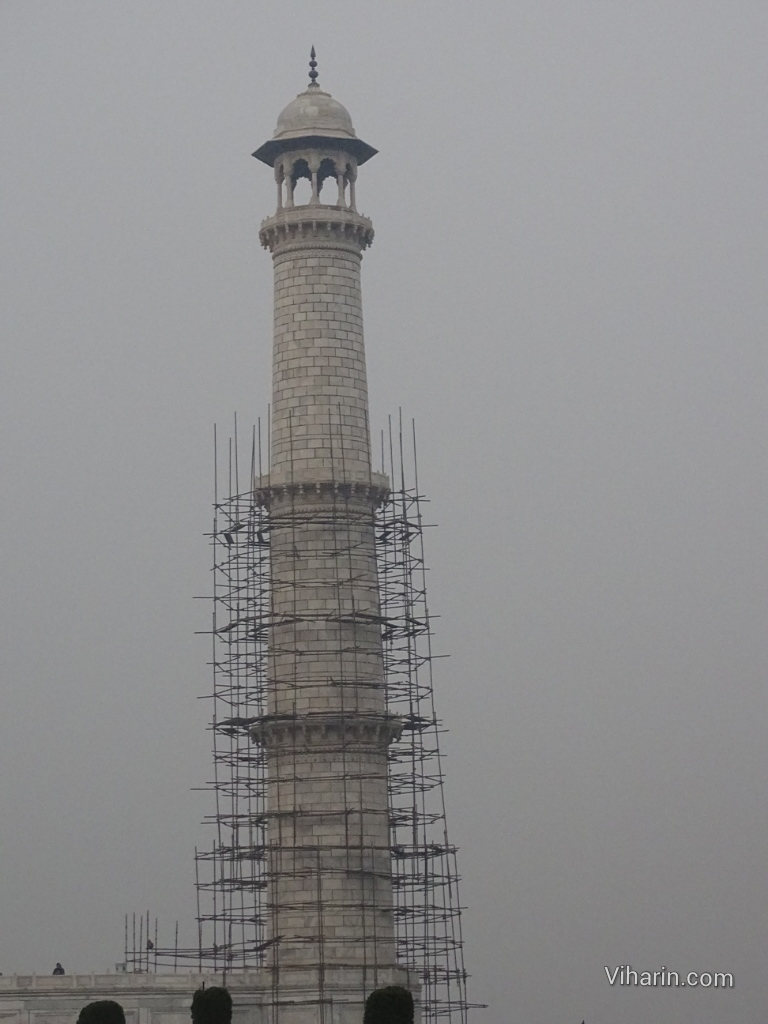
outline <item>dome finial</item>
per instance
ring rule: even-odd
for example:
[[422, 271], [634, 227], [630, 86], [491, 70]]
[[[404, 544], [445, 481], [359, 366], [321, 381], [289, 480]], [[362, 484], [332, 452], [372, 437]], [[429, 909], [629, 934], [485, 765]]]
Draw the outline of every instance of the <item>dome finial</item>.
[[316, 53], [314, 45], [312, 45], [310, 55], [310, 69], [309, 73], [310, 83], [310, 88], [313, 87], [320, 88], [317, 82], [318, 74], [317, 69]]

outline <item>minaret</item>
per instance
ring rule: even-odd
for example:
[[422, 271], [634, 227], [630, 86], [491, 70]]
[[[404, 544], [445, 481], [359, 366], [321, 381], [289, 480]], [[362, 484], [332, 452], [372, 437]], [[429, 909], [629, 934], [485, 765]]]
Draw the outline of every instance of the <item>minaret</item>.
[[[331, 999], [335, 1021], [361, 1021], [364, 996], [381, 984], [408, 984], [407, 972], [396, 965], [387, 791], [387, 751], [401, 725], [386, 709], [373, 513], [388, 491], [386, 477], [372, 472], [360, 278], [362, 253], [373, 241], [372, 223], [357, 212], [355, 190], [358, 168], [377, 152], [356, 136], [348, 111], [319, 86], [313, 47], [309, 86], [281, 112], [274, 136], [253, 155], [274, 169], [278, 210], [261, 224], [260, 240], [273, 256], [275, 280], [271, 456], [268, 477], [260, 477], [256, 498], [269, 509], [272, 586], [266, 715], [252, 727], [252, 740], [263, 745], [267, 758], [268, 939], [269, 961], [282, 1008], [280, 1023], [331, 1021], [318, 1006]], [[297, 204], [294, 189], [302, 177], [312, 185], [308, 203]]]

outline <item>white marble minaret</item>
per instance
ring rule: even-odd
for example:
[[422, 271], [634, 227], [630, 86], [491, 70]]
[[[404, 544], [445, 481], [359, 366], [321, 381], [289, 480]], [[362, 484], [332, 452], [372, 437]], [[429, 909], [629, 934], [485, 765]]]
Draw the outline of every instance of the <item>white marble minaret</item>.
[[[372, 222], [357, 212], [355, 188], [359, 167], [377, 152], [356, 136], [348, 111], [318, 85], [313, 50], [309, 86], [281, 112], [274, 136], [253, 154], [275, 170], [278, 210], [261, 225], [260, 241], [272, 254], [275, 272], [273, 378], [270, 474], [261, 480], [256, 498], [270, 509], [272, 601], [268, 667], [268, 710], [252, 731], [253, 740], [265, 746], [268, 768], [269, 964], [280, 1006], [279, 1024], [362, 1021], [362, 1002], [371, 989], [391, 983], [408, 984], [407, 972], [396, 965], [387, 792], [387, 747], [399, 733], [399, 723], [386, 709], [374, 537], [374, 510], [387, 491], [387, 479], [372, 472], [360, 280], [362, 253], [373, 241]], [[305, 201], [299, 202], [297, 185], [304, 178]]]

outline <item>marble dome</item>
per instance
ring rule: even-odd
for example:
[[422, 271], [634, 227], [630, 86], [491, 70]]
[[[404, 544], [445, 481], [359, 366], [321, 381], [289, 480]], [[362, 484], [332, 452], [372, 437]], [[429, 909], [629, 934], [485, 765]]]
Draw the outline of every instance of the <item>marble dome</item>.
[[356, 138], [350, 114], [343, 105], [317, 86], [310, 86], [287, 105], [279, 115], [273, 139], [285, 139], [312, 136], [337, 137], [351, 139]]
[[278, 117], [277, 126], [272, 138], [257, 149], [253, 156], [272, 167], [280, 155], [291, 150], [311, 148], [336, 143], [336, 147], [351, 154], [360, 165], [376, 154], [377, 150], [357, 137], [349, 113], [344, 106], [313, 82], [305, 91], [301, 93], [285, 107]]

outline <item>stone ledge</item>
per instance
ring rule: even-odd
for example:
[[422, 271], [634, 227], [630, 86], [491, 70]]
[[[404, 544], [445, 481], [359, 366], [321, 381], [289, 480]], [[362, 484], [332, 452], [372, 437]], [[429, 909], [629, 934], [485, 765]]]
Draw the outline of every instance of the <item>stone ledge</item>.
[[374, 233], [372, 221], [350, 210], [325, 206], [321, 204], [310, 204], [286, 209], [263, 221], [260, 229], [259, 236], [262, 246], [274, 254], [278, 249], [281, 253], [309, 246], [343, 248], [358, 254], [372, 244]]
[[[35, 993], [65, 996], [70, 993], [109, 990], [114, 992], [159, 991], [185, 992], [194, 990], [202, 985], [224, 985], [223, 975], [210, 972], [146, 973], [132, 973], [116, 971], [108, 973], [77, 973], [61, 975], [14, 974], [0, 977], [0, 996], [6, 996], [16, 993]], [[226, 987], [232, 990], [239, 989], [270, 988], [271, 980], [261, 970], [226, 975]]]
[[350, 481], [320, 480], [289, 483], [272, 483], [268, 476], [263, 475], [255, 481], [254, 496], [257, 503], [267, 508], [286, 499], [297, 498], [304, 502], [308, 499], [316, 498], [347, 499], [361, 498], [372, 502], [376, 505], [383, 503], [390, 493], [389, 479], [385, 474], [371, 473], [368, 481]]
[[349, 749], [356, 745], [367, 747], [385, 747], [400, 737], [403, 726], [402, 720], [396, 716], [388, 714], [346, 714], [335, 712], [318, 712], [299, 716], [287, 715], [266, 715], [250, 726], [249, 732], [252, 740], [268, 749], [304, 747], [309, 748]]

